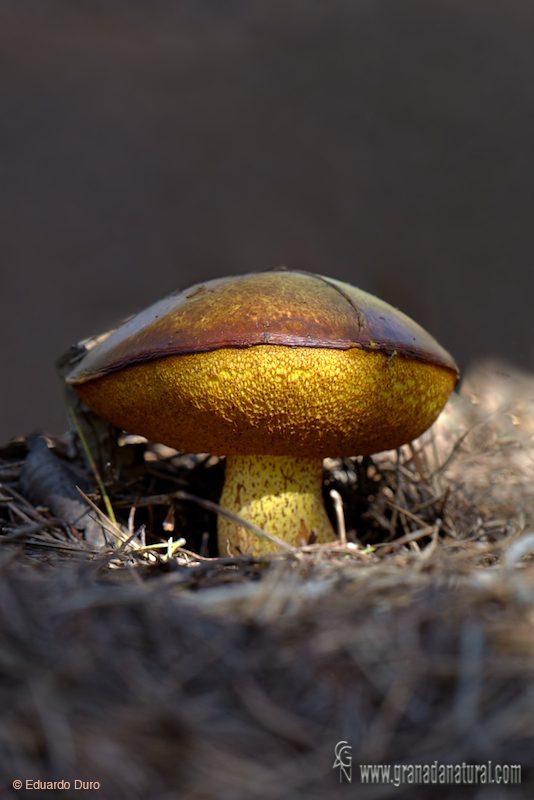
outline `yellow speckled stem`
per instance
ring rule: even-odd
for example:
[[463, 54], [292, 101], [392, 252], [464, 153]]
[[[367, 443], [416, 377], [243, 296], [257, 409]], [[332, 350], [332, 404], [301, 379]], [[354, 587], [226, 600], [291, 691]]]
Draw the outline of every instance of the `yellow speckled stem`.
[[[327, 542], [336, 538], [323, 504], [322, 495], [322, 459], [297, 458], [282, 456], [229, 456], [226, 460], [226, 472], [225, 483], [220, 503], [225, 508], [237, 514], [293, 546], [299, 546], [308, 542], [313, 530], [319, 542]], [[276, 546], [256, 536], [246, 529], [220, 516], [218, 523], [218, 542], [220, 555], [243, 553], [255, 555], [276, 551]]]

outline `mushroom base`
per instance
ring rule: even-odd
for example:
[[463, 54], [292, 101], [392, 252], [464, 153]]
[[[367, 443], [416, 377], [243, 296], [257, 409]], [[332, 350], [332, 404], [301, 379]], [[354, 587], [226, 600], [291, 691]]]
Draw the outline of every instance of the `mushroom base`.
[[[333, 541], [337, 537], [325, 511], [322, 496], [322, 459], [299, 458], [282, 456], [229, 456], [226, 460], [226, 471], [225, 482], [220, 502], [221, 506], [295, 547], [308, 543], [314, 533], [314, 541], [323, 542]], [[276, 545], [257, 536], [245, 528], [219, 515], [218, 526], [218, 546], [220, 555], [244, 553], [256, 556], [277, 550]]]

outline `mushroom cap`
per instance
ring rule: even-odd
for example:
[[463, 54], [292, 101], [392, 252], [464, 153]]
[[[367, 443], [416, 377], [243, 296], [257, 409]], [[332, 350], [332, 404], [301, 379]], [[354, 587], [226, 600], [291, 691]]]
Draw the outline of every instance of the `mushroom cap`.
[[420, 326], [394, 307], [351, 285], [319, 275], [297, 271], [272, 271], [212, 280], [172, 294], [131, 318], [88, 352], [66, 378], [95, 412], [122, 428], [187, 452], [207, 452], [224, 455], [295, 455], [315, 457], [365, 454], [397, 447], [421, 434], [437, 417], [458, 379], [458, 369], [452, 357]]

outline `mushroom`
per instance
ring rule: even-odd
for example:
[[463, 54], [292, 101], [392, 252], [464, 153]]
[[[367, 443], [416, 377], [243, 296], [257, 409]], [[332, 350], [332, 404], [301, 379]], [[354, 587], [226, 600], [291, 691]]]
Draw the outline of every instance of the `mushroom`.
[[[226, 456], [226, 475], [220, 505], [293, 546], [311, 541], [326, 542], [336, 538], [322, 501], [322, 461], [324, 457], [364, 455], [395, 448], [419, 436], [436, 419], [458, 379], [458, 369], [452, 357], [418, 324], [385, 302], [347, 283], [304, 271], [272, 271], [211, 280], [171, 294], [130, 319], [91, 349], [66, 378], [92, 410], [117, 426], [185, 452], [202, 452]], [[218, 522], [219, 552], [261, 554], [276, 547], [221, 515]]]

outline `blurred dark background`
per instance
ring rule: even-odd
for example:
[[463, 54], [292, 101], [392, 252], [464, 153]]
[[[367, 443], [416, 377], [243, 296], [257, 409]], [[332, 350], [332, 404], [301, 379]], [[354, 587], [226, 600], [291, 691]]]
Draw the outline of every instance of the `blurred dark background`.
[[534, 232], [534, 4], [516, 0], [233, 0], [100, 0], [0, 0], [0, 240], [2, 251], [0, 262], [0, 441], [39, 428], [58, 433], [67, 426], [54, 361], [72, 342], [103, 329], [176, 288], [224, 274], [270, 269], [280, 264], [320, 272], [361, 286], [400, 307], [432, 332], [465, 365], [480, 356], [500, 355], [523, 367], [534, 368], [532, 307]]

